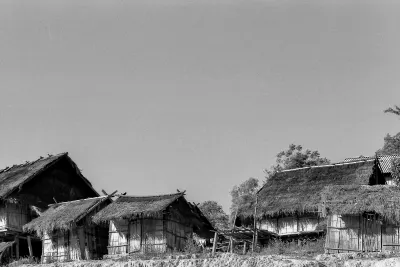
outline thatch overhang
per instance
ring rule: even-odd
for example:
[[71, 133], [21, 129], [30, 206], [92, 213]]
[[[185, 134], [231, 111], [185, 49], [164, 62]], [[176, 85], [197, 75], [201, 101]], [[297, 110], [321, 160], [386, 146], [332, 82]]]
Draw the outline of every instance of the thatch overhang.
[[323, 215], [325, 216], [329, 214], [346, 215], [361, 215], [365, 213], [374, 213], [380, 215], [387, 221], [391, 223], [400, 223], [400, 187], [388, 185], [378, 185], [370, 186], [366, 185], [362, 186], [356, 185], [349, 185], [345, 186], [327, 186], [321, 193], [321, 210]]
[[195, 227], [194, 230], [202, 236], [212, 236], [211, 230], [214, 230], [209, 220], [205, 217], [197, 206], [186, 201], [184, 196], [186, 192], [178, 192], [180, 193], [151, 196], [121, 196], [112, 203], [93, 216], [93, 222], [98, 223], [113, 220], [127, 219], [128, 220], [140, 217], [143, 218], [149, 218], [161, 215], [166, 212], [175, 212], [169, 208], [175, 201], [181, 201], [186, 210], [179, 210], [180, 214], [183, 215], [185, 220], [190, 220]]
[[180, 192], [180, 193], [164, 195], [148, 196], [121, 196], [118, 198], [111, 204], [98, 213], [93, 217], [94, 222], [98, 223], [98, 222], [114, 220], [125, 219], [129, 219], [136, 216], [144, 216], [146, 217], [153, 216], [163, 211], [171, 204], [178, 199], [184, 196], [184, 192]]
[[40, 158], [36, 160], [31, 162], [27, 162], [23, 164], [17, 165], [0, 170], [0, 199], [5, 199], [9, 196], [15, 191], [20, 190], [23, 186], [23, 185], [42, 173], [61, 160], [66, 159], [71, 166], [76, 172], [77, 174], [94, 193], [95, 195], [99, 196], [99, 195], [88, 180], [84, 177], [77, 166], [68, 155], [68, 152], [55, 155], [51, 155], [45, 158]]
[[59, 203], [50, 205], [48, 209], [39, 217], [24, 225], [22, 229], [26, 232], [35, 232], [39, 236], [43, 236], [44, 233], [49, 232], [56, 230], [67, 230], [76, 225], [92, 211], [98, 206], [102, 203], [106, 201], [111, 201], [108, 196], [102, 196], [100, 197], [91, 198]]
[[[321, 198], [320, 194], [326, 185], [365, 185], [377, 183], [382, 183], [380, 170], [374, 159], [362, 161], [310, 167], [283, 171], [276, 174], [268, 180], [258, 193], [258, 206], [257, 217], [301, 214], [311, 212], [317, 212]], [[250, 217], [254, 215], [254, 209], [248, 209], [247, 211], [239, 215], [243, 217]]]

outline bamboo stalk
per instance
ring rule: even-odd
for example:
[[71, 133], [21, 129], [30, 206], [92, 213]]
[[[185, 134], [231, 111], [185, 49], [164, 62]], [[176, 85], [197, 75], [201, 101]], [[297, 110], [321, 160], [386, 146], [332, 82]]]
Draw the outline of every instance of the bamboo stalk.
[[257, 213], [258, 197], [257, 193], [256, 195], [256, 198], [254, 214], [254, 229], [253, 238], [252, 251], [253, 253], [257, 244], [257, 218], [256, 220]]
[[212, 252], [212, 256], [215, 256], [216, 249], [217, 237], [217, 232], [215, 232], [214, 236], [213, 245]]

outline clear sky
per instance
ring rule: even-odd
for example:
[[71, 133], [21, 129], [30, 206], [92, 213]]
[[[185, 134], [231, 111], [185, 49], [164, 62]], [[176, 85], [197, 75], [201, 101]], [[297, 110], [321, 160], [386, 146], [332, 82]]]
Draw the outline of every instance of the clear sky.
[[0, 0], [0, 166], [5, 167], [44, 155], [67, 151], [98, 190], [127, 192], [133, 195], [170, 193], [186, 189], [189, 201], [217, 200], [227, 211], [230, 203], [229, 189], [250, 177], [263, 178], [263, 169], [273, 164], [277, 153], [294, 143], [320, 151], [321, 155], [335, 161], [361, 155], [371, 155], [383, 145], [383, 137], [388, 133], [394, 134], [400, 131], [400, 120], [393, 115], [383, 113], [384, 108], [400, 103], [400, 5], [399, 1], [249, 0]]

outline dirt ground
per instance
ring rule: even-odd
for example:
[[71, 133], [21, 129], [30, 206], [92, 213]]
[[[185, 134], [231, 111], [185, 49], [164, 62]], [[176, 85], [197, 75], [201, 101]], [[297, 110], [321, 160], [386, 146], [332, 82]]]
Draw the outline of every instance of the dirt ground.
[[[335, 266], [342, 267], [371, 267], [369, 266], [389, 267], [400, 266], [400, 255], [380, 253], [359, 254], [353, 253], [348, 253], [328, 255], [319, 255], [313, 259], [292, 258], [284, 256], [272, 255], [265, 255], [245, 256], [234, 254], [226, 253], [211, 257], [200, 257], [196, 255], [176, 256], [171, 256], [166, 259], [161, 260], [157, 259], [151, 260], [111, 260], [85, 261], [61, 263], [44, 264], [39, 266], [48, 267], [57, 267], [61, 266], [70, 267], [223, 267], [227, 266], [234, 267], [255, 267], [268, 266], [287, 267], [291, 266], [296, 267], [331, 267]], [[24, 265], [18, 264], [12, 266], [35, 267], [40, 265]]]

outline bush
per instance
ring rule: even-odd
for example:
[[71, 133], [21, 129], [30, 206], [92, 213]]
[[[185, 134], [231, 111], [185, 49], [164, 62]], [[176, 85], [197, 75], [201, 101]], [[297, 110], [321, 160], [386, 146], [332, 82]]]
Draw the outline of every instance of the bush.
[[290, 241], [283, 241], [278, 239], [270, 242], [267, 246], [263, 247], [260, 253], [262, 254], [275, 255], [279, 255], [302, 256], [315, 256], [319, 254], [324, 254], [324, 245], [325, 239], [321, 238], [316, 240], [302, 240], [299, 246], [298, 240]]
[[188, 235], [187, 238], [185, 245], [184, 250], [185, 253], [192, 254], [201, 253], [202, 251], [202, 247], [197, 244], [195, 240], [194, 240], [192, 236]]

